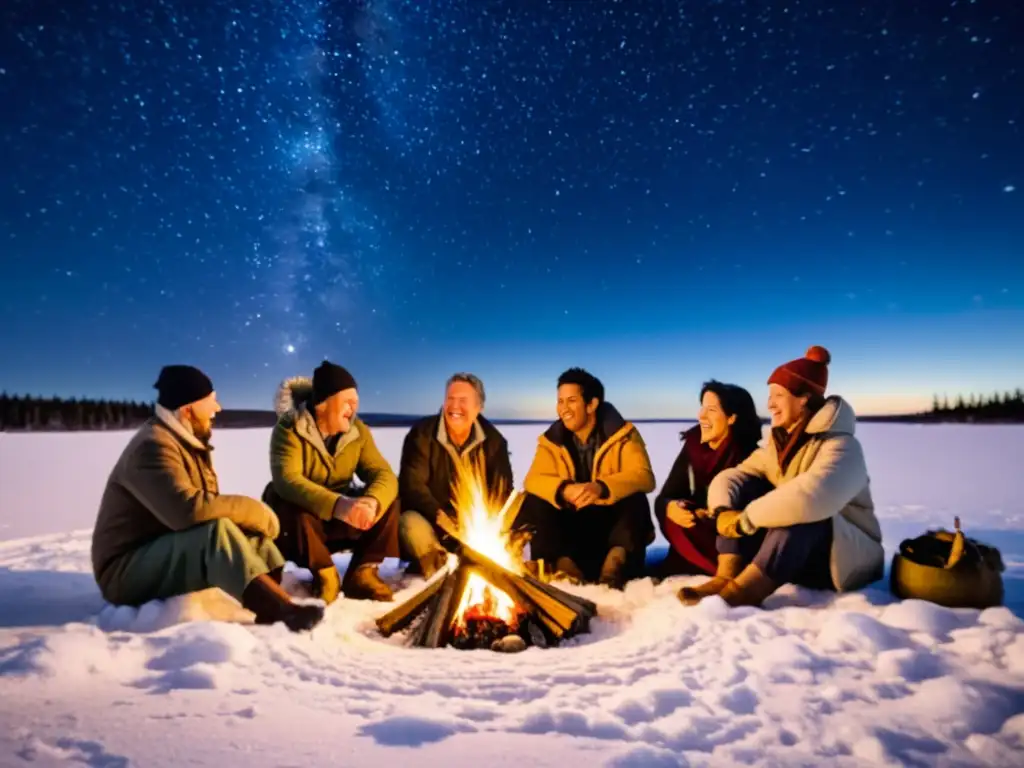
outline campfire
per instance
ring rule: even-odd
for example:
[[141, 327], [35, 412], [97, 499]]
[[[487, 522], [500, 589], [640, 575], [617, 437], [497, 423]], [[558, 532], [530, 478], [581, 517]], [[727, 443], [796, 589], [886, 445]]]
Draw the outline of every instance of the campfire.
[[483, 467], [477, 463], [459, 472], [453, 484], [453, 502], [458, 520], [443, 517], [440, 524], [455, 545], [447, 566], [420, 592], [377, 620], [377, 628], [386, 637], [411, 627], [408, 637], [408, 645], [435, 648], [448, 645], [461, 649], [521, 650], [528, 646], [549, 647], [588, 629], [590, 619], [598, 613], [593, 603], [540, 581], [524, 571], [522, 552], [526, 541], [514, 537], [510, 530], [522, 498], [515, 490], [503, 500], [487, 495]]

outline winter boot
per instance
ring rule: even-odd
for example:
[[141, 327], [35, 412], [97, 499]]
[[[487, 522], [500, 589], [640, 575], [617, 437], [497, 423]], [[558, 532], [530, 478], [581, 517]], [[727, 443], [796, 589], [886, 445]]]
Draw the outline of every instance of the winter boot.
[[347, 598], [359, 600], [370, 600], [382, 602], [388, 602], [393, 600], [393, 593], [391, 589], [379, 576], [377, 563], [361, 564], [355, 568], [349, 568], [346, 572], [341, 588]]
[[719, 554], [716, 575], [706, 582], [695, 587], [683, 587], [677, 592], [677, 597], [683, 604], [692, 606], [700, 602], [703, 598], [720, 593], [730, 581], [740, 575], [743, 565], [743, 560], [740, 555], [726, 554]]
[[598, 582], [620, 591], [625, 583], [625, 569], [627, 561], [627, 552], [622, 546], [611, 547], [605, 559], [600, 572]]
[[769, 578], [755, 565], [751, 564], [744, 569], [734, 580], [729, 581], [719, 594], [725, 602], [734, 607], [743, 606], [760, 606], [765, 599], [775, 592], [779, 585]]
[[242, 606], [255, 614], [257, 624], [266, 625], [282, 622], [293, 632], [310, 630], [323, 619], [323, 607], [318, 605], [303, 605], [294, 603], [285, 591], [268, 574], [261, 574], [251, 581], [244, 590], [242, 597]]
[[578, 584], [582, 583], [585, 579], [583, 572], [575, 562], [567, 556], [563, 556], [558, 558], [555, 564], [555, 574], [552, 575], [551, 580], [555, 580], [561, 578], [567, 580], [571, 583]]
[[439, 570], [445, 566], [448, 560], [448, 554], [446, 550], [442, 549], [434, 549], [419, 559], [417, 563], [419, 572], [423, 575], [424, 579], [428, 580], [432, 578]]
[[336, 601], [340, 594], [341, 590], [340, 576], [336, 567], [332, 565], [316, 572], [314, 580], [314, 596], [318, 597], [329, 605]]

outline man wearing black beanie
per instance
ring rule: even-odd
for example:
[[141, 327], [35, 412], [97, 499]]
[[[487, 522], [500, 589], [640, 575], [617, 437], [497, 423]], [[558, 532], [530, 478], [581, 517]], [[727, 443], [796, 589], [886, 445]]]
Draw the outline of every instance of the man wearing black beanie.
[[279, 520], [266, 504], [246, 496], [221, 494], [212, 462], [210, 440], [214, 416], [221, 410], [211, 380], [197, 368], [184, 365], [165, 366], [154, 385], [158, 392], [153, 417], [143, 425], [126, 447], [107, 481], [92, 539], [92, 560], [95, 577], [103, 595], [112, 604], [137, 606], [147, 602], [216, 587], [235, 597], [262, 623], [283, 622], [294, 631], [310, 629], [322, 619], [322, 607], [295, 604], [279, 585], [285, 560], [273, 541], [279, 532]]
[[[356, 417], [359, 401], [356, 380], [346, 368], [326, 360], [314, 370], [312, 378], [298, 377], [282, 383], [274, 404], [279, 420], [271, 435], [270, 460], [272, 479], [262, 499], [274, 509], [281, 521], [280, 548], [285, 557], [314, 573], [314, 592], [329, 604], [343, 592], [349, 598], [389, 601], [394, 597], [391, 588], [379, 577], [378, 566], [387, 557], [398, 557], [398, 531], [399, 513], [397, 476], [377, 447], [369, 427]], [[354, 554], [341, 582], [331, 554], [350, 549]], [[356, 486], [357, 477], [366, 487]]]

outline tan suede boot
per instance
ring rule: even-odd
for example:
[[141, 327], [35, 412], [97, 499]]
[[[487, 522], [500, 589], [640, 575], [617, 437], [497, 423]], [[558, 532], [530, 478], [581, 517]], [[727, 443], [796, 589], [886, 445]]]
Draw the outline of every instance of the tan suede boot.
[[341, 590], [341, 581], [337, 568], [333, 565], [315, 572], [314, 589], [315, 596], [321, 599], [329, 605], [336, 601], [340, 594]]
[[718, 559], [716, 575], [704, 583], [695, 587], [682, 587], [677, 594], [678, 599], [685, 605], [695, 605], [706, 597], [720, 593], [730, 581], [740, 575], [743, 565], [743, 559], [740, 555], [728, 554], [719, 554]]
[[750, 564], [738, 576], [724, 587], [719, 594], [730, 606], [760, 606], [764, 600], [776, 591], [779, 585], [770, 579], [756, 566], [756, 565]]
[[257, 624], [273, 624], [281, 621], [292, 631], [296, 632], [310, 630], [323, 619], [323, 608], [318, 605], [303, 605], [294, 603], [286, 592], [268, 574], [262, 574], [251, 581], [246, 587], [242, 596], [242, 606], [255, 614]]
[[434, 549], [418, 560], [418, 568], [424, 579], [428, 580], [434, 576], [439, 570], [445, 566], [448, 560], [448, 554], [446, 550], [442, 549]]
[[341, 587], [345, 596], [351, 599], [385, 602], [393, 601], [393, 591], [379, 576], [377, 564], [371, 563], [357, 566], [354, 570], [350, 568], [346, 571]]

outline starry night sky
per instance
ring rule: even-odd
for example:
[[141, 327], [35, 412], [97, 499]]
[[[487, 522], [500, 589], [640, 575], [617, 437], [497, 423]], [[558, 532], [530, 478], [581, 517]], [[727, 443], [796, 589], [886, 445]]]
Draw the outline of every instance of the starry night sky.
[[583, 365], [605, 380], [609, 397], [630, 417], [691, 416], [701, 381], [711, 376], [748, 386], [760, 404], [770, 369], [820, 343], [833, 351], [832, 386], [864, 413], [928, 406], [932, 393], [1006, 390], [1024, 383], [1024, 4], [1004, 0], [706, 1], [288, 0], [284, 2], [5, 0], [0, 13], [0, 390], [148, 399], [160, 365], [187, 361], [209, 371], [226, 406], [267, 408], [282, 377], [309, 372], [324, 356], [352, 368], [367, 411], [426, 413], [440, 404], [445, 376], [466, 368], [485, 378], [491, 416], [554, 416], [554, 378], [568, 365]]

